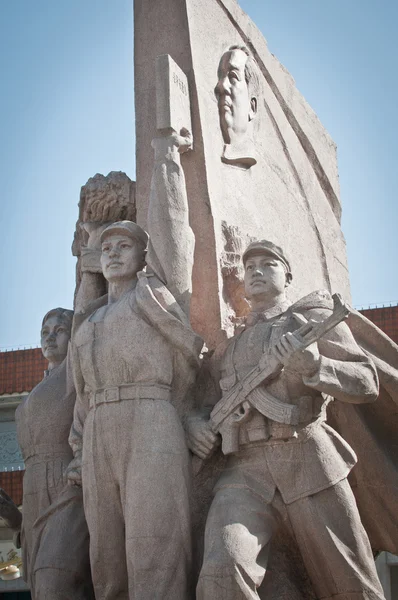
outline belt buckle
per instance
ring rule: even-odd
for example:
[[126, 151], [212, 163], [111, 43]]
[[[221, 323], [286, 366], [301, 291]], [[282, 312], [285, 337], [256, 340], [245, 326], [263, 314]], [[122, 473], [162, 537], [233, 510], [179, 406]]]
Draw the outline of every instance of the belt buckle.
[[274, 440], [287, 441], [291, 439], [294, 439], [298, 437], [298, 433], [294, 425], [288, 425], [277, 423], [272, 423], [271, 430], [271, 438]]
[[104, 398], [105, 402], [115, 402], [119, 401], [120, 398], [119, 393], [119, 387], [115, 386], [117, 387], [107, 388], [104, 391]]

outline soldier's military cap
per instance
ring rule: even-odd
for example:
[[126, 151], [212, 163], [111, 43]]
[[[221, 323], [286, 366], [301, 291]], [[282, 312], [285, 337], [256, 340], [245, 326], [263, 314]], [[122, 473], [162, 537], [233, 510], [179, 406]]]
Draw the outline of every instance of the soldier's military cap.
[[125, 220], [113, 223], [104, 229], [102, 233], [100, 239], [102, 243], [110, 235], [114, 235], [116, 234], [128, 236], [132, 239], [140, 241], [146, 249], [148, 243], [149, 237], [147, 233], [138, 225], [131, 221]]
[[272, 242], [267, 240], [256, 240], [249, 245], [243, 254], [242, 259], [245, 266], [247, 259], [251, 256], [260, 254], [264, 254], [273, 256], [283, 263], [288, 273], [292, 272], [291, 271], [290, 263], [284, 251], [278, 246]]

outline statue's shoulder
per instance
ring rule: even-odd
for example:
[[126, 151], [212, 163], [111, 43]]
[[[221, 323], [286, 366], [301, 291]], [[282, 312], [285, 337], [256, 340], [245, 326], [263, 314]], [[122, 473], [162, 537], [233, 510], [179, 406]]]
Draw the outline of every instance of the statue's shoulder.
[[72, 331], [72, 338], [77, 330], [82, 324], [85, 320], [89, 318], [97, 309], [107, 304], [108, 300], [108, 293], [99, 298], [92, 301], [82, 310], [74, 313]]
[[292, 313], [294, 312], [303, 313], [309, 311], [318, 310], [322, 311], [327, 310], [333, 310], [333, 300], [331, 294], [326, 290], [317, 290], [305, 296], [297, 301], [289, 307], [288, 312]]

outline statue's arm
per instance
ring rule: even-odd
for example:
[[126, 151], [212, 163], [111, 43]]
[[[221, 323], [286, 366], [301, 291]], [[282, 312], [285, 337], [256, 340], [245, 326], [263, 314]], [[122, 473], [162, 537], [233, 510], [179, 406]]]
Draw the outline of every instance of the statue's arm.
[[220, 435], [213, 432], [210, 422], [210, 414], [213, 408], [221, 397], [221, 391], [219, 386], [221, 365], [222, 360], [229, 341], [221, 343], [210, 355], [205, 355], [197, 382], [198, 393], [200, 398], [197, 404], [198, 408], [186, 416], [183, 421], [188, 448], [197, 456], [203, 460], [207, 459], [214, 451], [221, 441]]
[[150, 239], [147, 256], [147, 262], [149, 270], [154, 272], [167, 286], [187, 316], [189, 316], [189, 306], [192, 287], [192, 273], [195, 238], [189, 223], [188, 203], [184, 173], [181, 164], [180, 155], [188, 149], [192, 141], [190, 135], [186, 131], [186, 137], [174, 135], [154, 139], [152, 143], [155, 153], [155, 159], [152, 177], [148, 213], [148, 230]]
[[106, 282], [102, 272], [100, 261], [101, 251], [101, 246], [100, 237], [103, 231], [111, 222], [104, 223], [84, 223], [82, 226], [85, 230], [88, 237], [87, 244], [81, 247], [81, 254], [77, 265], [80, 275], [80, 279], [75, 298], [75, 311], [78, 313], [86, 309], [91, 302], [103, 296], [106, 292]]
[[74, 457], [67, 469], [66, 473], [69, 485], [81, 485], [81, 466], [83, 446], [83, 434], [84, 424], [87, 414], [87, 408], [84, 390], [84, 380], [80, 368], [78, 353], [75, 346], [71, 343], [70, 348], [70, 353], [68, 353], [68, 357], [73, 375], [73, 380], [76, 392], [76, 397], [73, 420], [69, 436], [69, 443], [72, 449]]
[[[344, 402], [353, 403], [374, 402], [378, 396], [378, 377], [374, 363], [359, 347], [346, 323], [342, 322], [319, 340], [318, 345], [320, 358], [317, 370], [312, 376], [303, 376], [303, 381], [307, 385]], [[315, 310], [313, 314], [306, 314], [307, 318], [313, 317], [318, 320], [320, 315]]]

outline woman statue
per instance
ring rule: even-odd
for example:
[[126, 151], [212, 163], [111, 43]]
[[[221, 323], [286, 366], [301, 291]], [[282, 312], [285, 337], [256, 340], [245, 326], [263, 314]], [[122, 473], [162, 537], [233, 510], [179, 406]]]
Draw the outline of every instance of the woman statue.
[[67, 359], [68, 346], [71, 334], [73, 311], [59, 308], [48, 311], [43, 320], [41, 332], [41, 344], [43, 355], [48, 361], [48, 368], [44, 374], [44, 378], [23, 401], [16, 411], [17, 434], [26, 468], [23, 483], [23, 513], [21, 537], [24, 577], [31, 587], [32, 597], [36, 600], [85, 600], [91, 597], [88, 551], [88, 534], [84, 516], [81, 493], [78, 489], [68, 486], [64, 472], [73, 457], [68, 438], [73, 418], [75, 395], [73, 383], [68, 376]]

